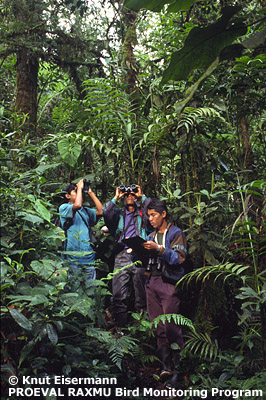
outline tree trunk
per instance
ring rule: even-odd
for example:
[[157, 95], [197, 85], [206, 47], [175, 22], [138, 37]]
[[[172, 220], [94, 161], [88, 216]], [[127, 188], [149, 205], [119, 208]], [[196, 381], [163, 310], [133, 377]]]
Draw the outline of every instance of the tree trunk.
[[35, 129], [37, 120], [37, 83], [39, 63], [37, 57], [33, 55], [29, 55], [26, 51], [21, 50], [21, 51], [17, 53], [17, 83], [16, 106], [16, 111], [20, 114], [27, 114], [28, 118], [22, 128], [23, 132], [29, 131], [33, 131]]
[[[16, 68], [17, 72], [16, 83], [16, 95], [15, 108], [18, 114], [26, 114], [27, 118], [24, 124], [20, 126], [20, 129], [24, 134], [29, 133], [30, 136], [33, 136], [33, 132], [36, 127], [37, 117], [37, 83], [39, 64], [38, 58], [29, 45], [22, 45], [18, 50], [16, 54], [17, 58]], [[34, 33], [38, 34], [35, 28], [38, 23], [42, 22], [41, 17], [41, 12], [37, 13], [38, 3], [36, 0], [17, 0], [14, 4], [14, 14], [18, 24], [20, 25], [23, 33], [23, 39], [26, 42], [34, 43], [33, 39], [34, 35], [32, 33], [34, 28]]]
[[249, 128], [249, 124], [247, 118], [243, 115], [240, 120], [240, 134], [243, 152], [243, 168], [246, 169], [250, 170], [250, 173], [247, 174], [251, 177], [249, 178], [252, 179], [253, 172], [254, 166], [254, 157], [252, 149], [248, 130]]
[[137, 14], [133, 11], [123, 8], [123, 13], [125, 17], [125, 21], [127, 29], [124, 41], [122, 47], [122, 66], [126, 72], [124, 77], [124, 81], [126, 86], [126, 92], [132, 95], [132, 104], [138, 107], [138, 88], [136, 84], [137, 82], [137, 70], [134, 53], [134, 48], [137, 43], [136, 26], [136, 22]]

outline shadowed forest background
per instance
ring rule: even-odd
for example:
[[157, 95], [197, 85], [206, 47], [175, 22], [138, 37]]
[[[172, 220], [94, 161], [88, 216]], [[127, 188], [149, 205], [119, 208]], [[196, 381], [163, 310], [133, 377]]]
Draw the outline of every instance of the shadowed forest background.
[[[183, 327], [186, 345], [182, 355], [180, 374], [180, 388], [211, 388], [252, 390], [265, 388], [266, 346], [266, 241], [265, 237], [266, 147], [266, 93], [265, 82], [266, 60], [266, 2], [262, 0], [241, 1], [142, 0], [0, 0], [0, 72], [1, 192], [1, 298], [2, 399], [8, 399], [8, 377], [63, 375], [73, 377], [117, 377], [120, 387], [163, 387], [157, 376], [159, 364], [154, 354], [156, 348], [152, 325], [145, 314], [132, 313], [130, 326], [121, 332], [109, 327], [112, 267], [111, 250], [113, 238], [102, 233], [103, 219], [94, 228], [98, 239], [96, 293], [95, 282], [70, 281], [61, 253], [64, 231], [55, 224], [62, 198], [61, 189], [69, 182], [85, 178], [91, 180], [93, 189], [103, 204], [114, 196], [116, 185], [138, 183], [146, 195], [166, 200], [171, 218], [186, 234], [194, 267], [179, 284], [182, 307], [181, 315], [173, 316]], [[197, 400], [196, 395], [185, 398]]]

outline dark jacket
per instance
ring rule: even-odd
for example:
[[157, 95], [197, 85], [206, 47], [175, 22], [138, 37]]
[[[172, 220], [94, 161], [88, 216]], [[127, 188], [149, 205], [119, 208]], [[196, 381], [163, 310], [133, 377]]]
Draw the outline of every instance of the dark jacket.
[[[119, 241], [124, 238], [123, 235], [126, 207], [120, 208], [116, 206], [117, 202], [116, 199], [111, 199], [113, 200], [107, 202], [103, 208], [102, 213], [105, 223], [109, 230], [111, 234], [115, 236], [116, 240]], [[147, 234], [150, 230], [149, 227], [150, 225], [147, 216], [147, 207], [151, 199], [143, 195], [142, 198], [142, 207], [136, 206], [133, 217], [136, 231], [136, 235], [146, 240]]]
[[[183, 231], [179, 228], [171, 224], [168, 224], [165, 247], [161, 247], [159, 254], [159, 257], [170, 265], [173, 266], [173, 265], [182, 264], [185, 260], [187, 256], [187, 242]], [[147, 237], [146, 241], [153, 241], [156, 234], [156, 230]]]
[[[185, 263], [187, 256], [187, 242], [184, 234], [181, 229], [171, 224], [168, 224], [167, 229], [165, 240], [165, 247], [161, 246], [159, 253], [157, 253], [154, 259], [153, 255], [149, 256], [148, 267], [150, 263], [153, 265], [160, 264], [161, 268], [158, 270], [156, 266], [155, 271], [156, 269], [155, 275], [162, 274], [162, 269], [163, 262], [166, 266], [170, 267], [170, 271], [175, 269], [175, 280], [177, 281], [182, 278], [185, 273]], [[147, 241], [155, 241], [156, 230], [147, 237]], [[154, 274], [152, 271], [152, 275]]]

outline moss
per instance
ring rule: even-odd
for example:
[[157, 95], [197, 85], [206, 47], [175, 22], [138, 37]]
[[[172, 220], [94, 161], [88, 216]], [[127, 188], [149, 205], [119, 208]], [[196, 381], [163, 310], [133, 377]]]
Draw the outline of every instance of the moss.
[[123, 43], [121, 53], [122, 51], [122, 65], [128, 67], [128, 63], [129, 64], [131, 65], [133, 60], [132, 59], [132, 54], [133, 54], [132, 50], [137, 43], [136, 25], [131, 25], [127, 30], [125, 38]]

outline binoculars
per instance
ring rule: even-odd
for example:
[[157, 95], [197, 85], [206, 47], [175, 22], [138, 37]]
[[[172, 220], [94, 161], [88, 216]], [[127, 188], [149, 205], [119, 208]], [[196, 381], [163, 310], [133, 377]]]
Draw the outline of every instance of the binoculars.
[[88, 190], [91, 185], [92, 182], [89, 180], [83, 179], [84, 184], [83, 191], [84, 193], [88, 193]]
[[128, 194], [132, 192], [135, 193], [139, 192], [138, 191], [138, 189], [135, 184], [133, 184], [129, 186], [122, 185], [121, 184], [119, 188], [122, 193], [123, 193], [127, 192]]

